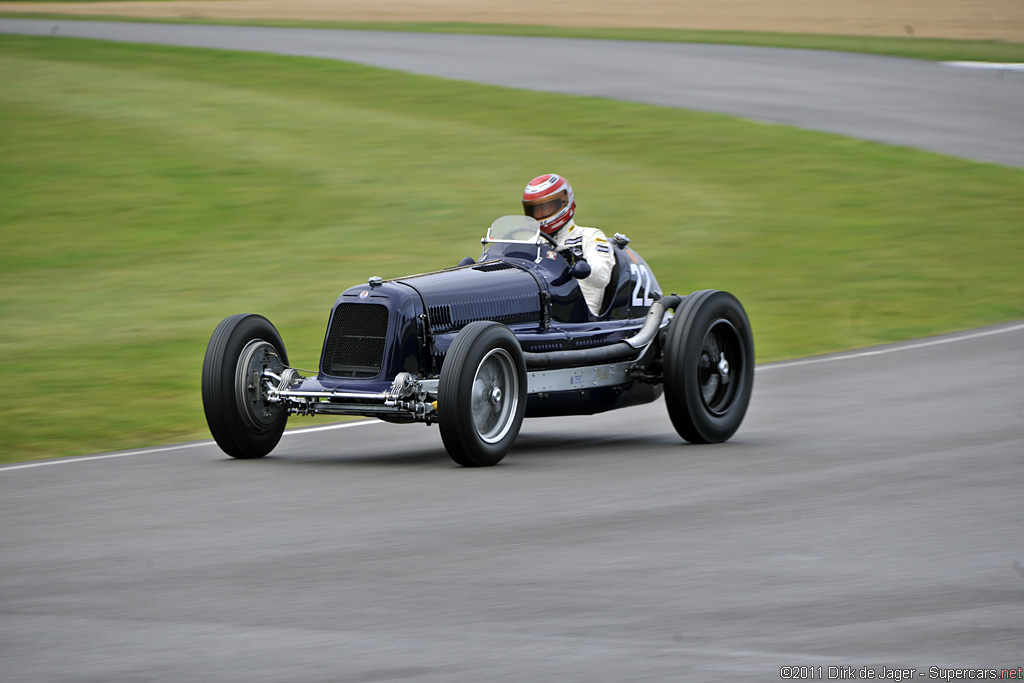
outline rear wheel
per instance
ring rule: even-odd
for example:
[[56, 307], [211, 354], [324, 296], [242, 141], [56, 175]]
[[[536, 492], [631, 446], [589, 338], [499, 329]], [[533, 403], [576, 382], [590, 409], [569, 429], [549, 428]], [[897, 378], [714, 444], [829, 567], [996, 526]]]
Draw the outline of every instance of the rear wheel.
[[706, 290], [690, 294], [678, 309], [669, 327], [664, 358], [664, 378], [666, 403], [672, 423], [682, 438], [693, 443], [715, 443], [727, 441], [738, 429], [745, 415], [752, 391], [754, 368], [754, 352], [752, 334], [746, 313], [737, 299], [727, 292]]
[[490, 466], [500, 462], [510, 449], [521, 427], [526, 405], [526, 371], [524, 358], [518, 341], [508, 328], [496, 322], [480, 321], [466, 326], [457, 335], [444, 360], [438, 384], [438, 414], [442, 440], [451, 458], [458, 464], [469, 467]]
[[212, 435], [220, 448], [231, 457], [246, 459], [264, 457], [278, 444], [285, 427], [288, 412], [282, 405], [268, 403], [261, 376], [266, 369], [280, 376], [288, 362], [283, 342], [278, 332], [266, 318], [252, 314], [240, 314], [226, 318], [216, 328], [207, 347], [202, 373], [202, 396], [205, 415]]

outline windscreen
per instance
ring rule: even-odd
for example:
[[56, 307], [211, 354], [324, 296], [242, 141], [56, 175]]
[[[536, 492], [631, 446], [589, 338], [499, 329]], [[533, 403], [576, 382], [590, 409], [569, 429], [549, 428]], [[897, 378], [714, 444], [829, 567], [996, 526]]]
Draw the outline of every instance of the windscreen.
[[488, 231], [485, 241], [502, 241], [535, 243], [539, 240], [540, 224], [533, 218], [523, 215], [508, 215], [499, 218], [493, 222]]

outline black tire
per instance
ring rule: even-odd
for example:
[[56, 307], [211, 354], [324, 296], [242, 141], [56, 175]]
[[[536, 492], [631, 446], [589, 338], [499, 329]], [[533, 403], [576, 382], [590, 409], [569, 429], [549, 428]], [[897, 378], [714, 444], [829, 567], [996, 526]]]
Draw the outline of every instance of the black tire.
[[459, 332], [448, 351], [441, 370], [438, 389], [438, 415], [442, 440], [450, 456], [457, 464], [468, 467], [492, 466], [501, 461], [512, 447], [522, 424], [526, 405], [526, 366], [519, 342], [507, 327], [496, 322], [478, 321], [468, 325]]
[[664, 353], [664, 381], [666, 406], [675, 429], [685, 441], [702, 444], [724, 442], [734, 435], [743, 420], [751, 397], [754, 372], [754, 346], [749, 320], [740, 302], [728, 292], [705, 290], [688, 295], [677, 310], [669, 326]]
[[239, 314], [224, 319], [214, 331], [207, 348], [202, 369], [202, 396], [205, 415], [213, 438], [223, 451], [234, 458], [249, 459], [262, 457], [272, 451], [279, 441], [286, 425], [288, 415], [284, 406], [268, 404], [258, 383], [251, 382], [251, 375], [267, 367], [279, 375], [288, 363], [284, 345], [278, 332], [266, 318], [252, 314]]

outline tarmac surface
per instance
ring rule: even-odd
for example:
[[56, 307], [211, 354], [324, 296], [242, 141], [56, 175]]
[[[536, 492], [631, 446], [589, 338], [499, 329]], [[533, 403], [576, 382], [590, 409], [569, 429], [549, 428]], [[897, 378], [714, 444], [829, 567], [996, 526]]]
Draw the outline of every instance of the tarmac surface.
[[448, 460], [435, 427], [373, 423], [287, 435], [273, 455], [254, 461], [229, 460], [211, 442], [90, 458], [30, 463], [0, 469], [0, 667], [4, 681], [668, 681], [779, 680], [783, 666], [835, 667], [909, 669], [928, 680], [930, 668], [1015, 668], [1024, 663], [1024, 494], [1024, 323], [855, 353], [758, 367], [750, 411], [738, 434], [727, 444], [693, 447], [675, 436], [662, 403], [589, 417], [527, 420], [513, 452], [496, 468], [462, 469]]
[[[912, 669], [914, 680], [949, 678], [948, 669], [1018, 669], [1024, 662], [1024, 324], [1017, 323], [852, 353], [758, 367], [750, 413], [728, 444], [693, 447], [675, 436], [662, 402], [592, 417], [527, 420], [513, 452], [494, 469], [458, 469], [446, 456], [436, 428], [375, 422], [291, 432], [271, 456], [257, 461], [232, 461], [209, 442], [0, 467], [0, 680], [7, 681], [607, 681], [828, 679], [831, 673], [894, 679], [893, 669]], [[802, 86], [800, 77], [738, 90], [699, 69], [677, 79], [707, 79], [709, 86], [692, 96], [744, 99], [752, 112], [788, 105], [771, 90], [818, 92], [824, 99], [788, 108], [832, 127], [863, 93], [866, 108], [883, 106], [886, 73], [909, 61], [836, 55], [836, 65], [876, 64], [834, 81], [856, 88], [833, 95]], [[965, 90], [945, 95], [942, 86], [892, 85], [890, 93], [926, 92], [974, 123], [1018, 121], [1023, 109], [969, 95], [1012, 89], [1013, 77], [908, 62], [944, 83], [963, 81]], [[998, 129], [971, 132], [914, 102], [876, 115], [880, 136], [917, 122], [941, 142], [942, 131], [978, 159]], [[731, 60], [744, 61], [735, 73], [798, 72], [801, 60], [775, 52], [744, 62], [748, 49], [712, 48], [724, 75]], [[596, 90], [675, 82], [672, 73], [603, 68], [583, 86]], [[569, 83], [588, 62], [562, 52], [551, 71]], [[364, 60], [390, 60], [391, 46], [362, 49]], [[1004, 149], [1022, 166], [1019, 126]], [[64, 36], [87, 25], [42, 21]], [[189, 27], [171, 38], [206, 34], [211, 27]], [[533, 68], [526, 62], [506, 69], [516, 79]], [[805, 69], [832, 57], [804, 54]]]
[[0, 33], [23, 33], [267, 52], [337, 59], [417, 73], [519, 88], [602, 97], [729, 114], [769, 123], [783, 124], [1024, 168], [1024, 73], [1010, 68], [967, 68], [925, 61], [835, 52], [713, 45], [520, 37], [106, 22], [0, 19]]

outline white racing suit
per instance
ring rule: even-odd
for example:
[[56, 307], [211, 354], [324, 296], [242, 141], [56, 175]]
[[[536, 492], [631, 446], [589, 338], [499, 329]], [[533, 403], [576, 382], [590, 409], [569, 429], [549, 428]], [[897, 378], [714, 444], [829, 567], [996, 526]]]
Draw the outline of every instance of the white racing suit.
[[590, 276], [578, 282], [589, 309], [595, 316], [601, 312], [605, 287], [609, 284], [615, 261], [611, 246], [601, 229], [579, 226], [571, 220], [551, 237], [556, 241], [560, 250], [567, 249], [583, 257], [591, 267]]

